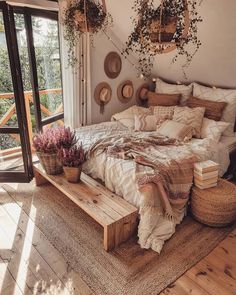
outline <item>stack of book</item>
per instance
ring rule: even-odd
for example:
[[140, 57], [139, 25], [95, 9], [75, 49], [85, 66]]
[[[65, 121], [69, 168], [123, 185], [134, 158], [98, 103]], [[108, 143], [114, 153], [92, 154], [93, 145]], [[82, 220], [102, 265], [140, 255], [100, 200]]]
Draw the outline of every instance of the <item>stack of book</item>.
[[219, 164], [216, 163], [210, 160], [202, 162], [199, 162], [194, 164], [194, 185], [201, 189], [205, 189], [217, 186], [218, 176]]

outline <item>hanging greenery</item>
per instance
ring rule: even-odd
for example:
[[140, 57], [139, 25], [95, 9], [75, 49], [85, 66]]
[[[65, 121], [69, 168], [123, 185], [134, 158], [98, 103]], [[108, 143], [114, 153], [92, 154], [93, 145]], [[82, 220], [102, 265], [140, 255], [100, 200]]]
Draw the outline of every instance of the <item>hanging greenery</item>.
[[[146, 76], [150, 76], [154, 61], [154, 57], [158, 54], [169, 52], [172, 50], [177, 49], [177, 53], [172, 62], [176, 62], [179, 56], [185, 56], [186, 60], [182, 67], [185, 75], [185, 68], [189, 66], [201, 43], [198, 37], [198, 23], [202, 21], [202, 19], [199, 15], [196, 8], [197, 4], [195, 0], [161, 0], [161, 3], [159, 7], [154, 7], [154, 0], [135, 0], [133, 7], [132, 7], [137, 17], [133, 18], [134, 28], [129, 37], [123, 54], [126, 56], [131, 52], [135, 52], [139, 57], [139, 70]], [[193, 45], [191, 47], [187, 46], [189, 44]]]
[[69, 2], [64, 14], [63, 22], [65, 27], [64, 37], [68, 44], [68, 64], [73, 67], [77, 64], [77, 59], [75, 53], [75, 49], [78, 42], [80, 38], [84, 33], [89, 33], [91, 37], [101, 31], [106, 31], [108, 27], [112, 25], [113, 21], [112, 16], [106, 11], [105, 2], [104, 0], [102, 5], [98, 1], [90, 0], [73, 0]]

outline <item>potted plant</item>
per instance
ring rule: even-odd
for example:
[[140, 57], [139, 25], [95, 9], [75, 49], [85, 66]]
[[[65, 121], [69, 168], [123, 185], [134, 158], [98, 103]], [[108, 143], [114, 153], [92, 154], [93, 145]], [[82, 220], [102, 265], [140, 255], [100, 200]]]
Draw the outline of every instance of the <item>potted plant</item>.
[[177, 17], [168, 17], [162, 20], [162, 26], [160, 23], [160, 19], [158, 18], [152, 18], [154, 19], [150, 21], [149, 28], [149, 34], [150, 40], [152, 43], [170, 42], [173, 40], [174, 35], [176, 31], [177, 25]]
[[70, 148], [62, 148], [58, 150], [58, 154], [57, 154], [60, 161], [63, 166], [63, 168], [67, 181], [70, 182], [75, 183], [79, 181], [80, 179], [82, 169], [82, 165], [85, 161], [85, 155], [84, 150], [81, 144], [77, 146], [76, 145]]
[[126, 43], [126, 47], [123, 51], [123, 55], [127, 57], [131, 53], [136, 53], [139, 58], [139, 71], [146, 76], [150, 76], [154, 61], [155, 56], [158, 54], [166, 53], [176, 49], [176, 54], [173, 58], [172, 63], [176, 62], [179, 56], [183, 56], [187, 59], [182, 66], [183, 73], [186, 79], [185, 68], [189, 66], [193, 58], [197, 52], [201, 44], [201, 43], [198, 37], [198, 25], [202, 20], [197, 9], [197, 1], [193, 0], [161, 0], [161, 4], [157, 7], [154, 0], [135, 0], [134, 2], [133, 9], [136, 15], [133, 18], [134, 27]]
[[59, 160], [57, 154], [58, 150], [62, 148], [70, 148], [76, 143], [75, 132], [70, 130], [70, 128], [63, 127], [49, 128], [43, 131], [36, 134], [33, 138], [33, 146], [35, 150], [40, 162], [46, 173], [50, 175], [54, 175], [62, 173], [63, 171], [62, 165]]
[[73, 67], [77, 64], [77, 60], [75, 52], [75, 48], [80, 38], [83, 34], [88, 33], [92, 36], [100, 32], [105, 32], [109, 26], [111, 26], [113, 21], [111, 15], [107, 12], [105, 2], [99, 3], [99, 1], [91, 0], [77, 0], [75, 1], [68, 1], [68, 5], [63, 14], [62, 21], [65, 27], [64, 37], [68, 44], [68, 64]]

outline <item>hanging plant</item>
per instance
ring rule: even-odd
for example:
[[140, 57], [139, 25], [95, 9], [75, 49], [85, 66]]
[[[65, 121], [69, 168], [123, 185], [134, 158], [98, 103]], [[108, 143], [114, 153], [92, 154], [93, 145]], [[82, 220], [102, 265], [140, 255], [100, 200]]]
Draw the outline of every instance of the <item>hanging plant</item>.
[[108, 27], [112, 25], [113, 21], [112, 17], [106, 10], [105, 0], [102, 0], [102, 5], [98, 1], [92, 0], [73, 0], [68, 2], [68, 6], [64, 12], [63, 23], [65, 27], [64, 37], [68, 44], [68, 64], [73, 67], [77, 64], [77, 60], [75, 52], [76, 45], [83, 34], [88, 33], [92, 36], [102, 31], [106, 31]]
[[[158, 54], [169, 52], [177, 48], [177, 54], [173, 59], [173, 63], [176, 62], [179, 56], [185, 56], [186, 61], [182, 67], [185, 75], [185, 68], [189, 66], [201, 43], [198, 37], [198, 23], [202, 21], [202, 20], [197, 11], [195, 0], [161, 0], [159, 7], [154, 7], [154, 0], [135, 0], [133, 7], [132, 7], [137, 17], [133, 18], [134, 29], [131, 33], [126, 44], [126, 48], [123, 52], [124, 55], [129, 55], [130, 52], [135, 52], [139, 57], [139, 70], [146, 76], [150, 76], [154, 61], [154, 57]], [[187, 47], [188, 44], [192, 44], [191, 48]]]

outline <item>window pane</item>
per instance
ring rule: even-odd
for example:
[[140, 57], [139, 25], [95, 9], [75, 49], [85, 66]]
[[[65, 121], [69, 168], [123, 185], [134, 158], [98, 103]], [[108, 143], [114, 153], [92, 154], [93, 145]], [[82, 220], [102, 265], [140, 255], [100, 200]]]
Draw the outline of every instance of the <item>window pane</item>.
[[31, 81], [30, 71], [30, 67], [28, 51], [27, 37], [26, 32], [26, 28], [24, 19], [24, 15], [19, 13], [15, 13], [14, 15], [15, 23], [17, 34], [17, 41], [18, 45], [19, 53], [21, 68], [22, 77], [24, 92], [25, 103], [27, 112], [28, 120], [28, 125], [29, 133], [30, 137], [32, 137], [32, 133], [35, 132], [36, 127], [35, 116], [35, 111], [33, 101], [33, 95]]
[[23, 161], [20, 139], [18, 134], [0, 134], [0, 172], [5, 171], [17, 171], [24, 172], [24, 168]]
[[64, 119], [60, 119], [62, 120], [58, 120], [50, 124], [43, 126], [43, 130], [50, 128], [58, 127], [59, 126], [63, 126], [64, 124]]
[[62, 87], [61, 78], [60, 50], [59, 49], [58, 27], [58, 23], [56, 20], [52, 20], [39, 17], [32, 16], [34, 43], [36, 57], [37, 71], [40, 96], [42, 118], [48, 117], [54, 114], [58, 113], [63, 112]]
[[0, 127], [8, 126], [17, 127], [18, 125], [15, 105], [15, 101], [12, 82], [8, 52], [7, 47], [3, 17], [2, 11], [0, 11]]

